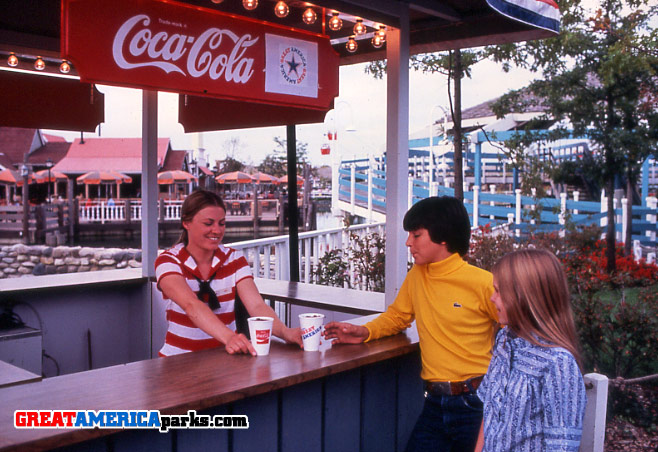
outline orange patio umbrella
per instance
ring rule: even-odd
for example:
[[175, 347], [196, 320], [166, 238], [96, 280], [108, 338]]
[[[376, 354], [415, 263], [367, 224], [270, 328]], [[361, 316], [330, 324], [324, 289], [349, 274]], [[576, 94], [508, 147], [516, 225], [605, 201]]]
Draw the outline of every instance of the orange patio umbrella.
[[193, 175], [188, 172], [180, 170], [169, 170], [160, 172], [157, 177], [158, 184], [163, 185], [170, 185], [176, 183], [189, 183], [198, 179]]
[[257, 174], [252, 175], [253, 181], [259, 184], [279, 184], [279, 180], [280, 179], [275, 176], [260, 172], [255, 173]]
[[131, 183], [133, 178], [117, 171], [97, 171], [91, 171], [78, 177], [76, 180], [78, 184], [95, 185], [106, 183], [107, 184], [112, 184]]
[[[4, 169], [6, 170], [0, 171], [0, 183], [21, 186], [23, 185], [23, 178], [18, 172], [8, 169]], [[28, 183], [32, 183], [36, 181], [35, 180], [33, 174], [28, 175]]]
[[215, 179], [218, 183], [222, 184], [231, 183], [249, 183], [253, 182], [252, 176], [246, 173], [239, 171], [235, 171], [233, 172], [225, 173], [218, 175]]
[[49, 177], [49, 173], [47, 169], [46, 169], [35, 172], [34, 175], [37, 184], [38, 183], [57, 182], [61, 181], [65, 181], [69, 178], [66, 175], [58, 171], [50, 170], [50, 180]]
[[[288, 184], [288, 176], [286, 175], [281, 178], [280, 179], [280, 183], [283, 184]], [[304, 181], [304, 178], [298, 175], [297, 176], [297, 185], [303, 185]]]

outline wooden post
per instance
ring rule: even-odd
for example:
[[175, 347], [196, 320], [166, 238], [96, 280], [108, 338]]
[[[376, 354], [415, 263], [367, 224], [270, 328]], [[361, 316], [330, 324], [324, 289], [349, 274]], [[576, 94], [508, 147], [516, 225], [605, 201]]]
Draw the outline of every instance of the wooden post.
[[587, 389], [587, 402], [585, 414], [583, 422], [583, 429], [580, 450], [582, 452], [602, 452], [604, 447], [607, 402], [608, 388], [608, 378], [604, 375], [593, 373], [585, 374], [584, 378]]
[[67, 179], [67, 196], [69, 224], [68, 233], [68, 243], [73, 244], [75, 233], [76, 228], [78, 223], [78, 214], [79, 216], [78, 208], [79, 208], [77, 200], [74, 196], [74, 188], [72, 179]]
[[304, 166], [304, 170], [303, 201], [303, 227], [304, 231], [308, 231], [310, 228], [310, 198], [310, 168], [308, 162]]
[[252, 210], [253, 218], [254, 240], [255, 239], [259, 238], [259, 220], [260, 211], [259, 213], [258, 194], [258, 184], [255, 183], [253, 193], [253, 206]]
[[283, 196], [281, 190], [279, 190], [278, 203], [278, 224], [279, 234], [283, 236], [284, 230], [284, 217], [283, 200]]
[[25, 244], [29, 244], [29, 210], [30, 212], [28, 189], [28, 175], [26, 170], [23, 179], [22, 197], [23, 203], [23, 240]]
[[131, 199], [126, 197], [124, 206], [125, 210], [125, 215], [124, 213], [125, 219], [126, 224], [130, 224], [132, 219], [131, 216], [132, 215], [131, 208]]
[[45, 205], [40, 205], [35, 208], [36, 225], [35, 232], [35, 237], [34, 235], [35, 242], [45, 241], [46, 216]]

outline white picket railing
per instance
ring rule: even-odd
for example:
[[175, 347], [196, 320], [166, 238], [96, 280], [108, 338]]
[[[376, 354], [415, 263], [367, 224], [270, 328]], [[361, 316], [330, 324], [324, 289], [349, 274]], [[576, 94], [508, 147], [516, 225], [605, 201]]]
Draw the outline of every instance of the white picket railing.
[[[95, 201], [88, 203], [80, 204], [79, 209], [79, 216], [80, 222], [91, 223], [121, 222], [126, 220], [126, 201], [122, 200], [118, 200], [111, 203], [104, 201]], [[165, 200], [162, 208], [163, 212], [159, 216], [164, 215], [164, 220], [179, 220], [180, 218], [183, 200]], [[142, 217], [142, 207], [141, 200], [130, 200], [130, 218], [134, 221], [141, 221]]]
[[[374, 232], [384, 235], [385, 223], [372, 223], [361, 225], [354, 225], [347, 228], [337, 228], [299, 233], [299, 263], [300, 281], [309, 283], [314, 282], [312, 275], [319, 263], [319, 259], [327, 252], [337, 249], [347, 249], [349, 245], [349, 235], [353, 233], [361, 237]], [[241, 249], [251, 266], [254, 276], [272, 279], [289, 280], [289, 235], [238, 242], [230, 244], [231, 248]]]

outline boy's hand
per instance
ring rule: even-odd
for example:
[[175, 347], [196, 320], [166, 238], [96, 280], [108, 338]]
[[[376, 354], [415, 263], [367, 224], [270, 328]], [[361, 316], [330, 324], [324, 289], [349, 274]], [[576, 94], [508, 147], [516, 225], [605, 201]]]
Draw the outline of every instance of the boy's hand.
[[332, 344], [356, 344], [364, 342], [369, 337], [369, 330], [363, 326], [354, 325], [349, 323], [339, 322], [332, 322], [325, 325], [323, 335], [327, 340], [334, 339]]
[[298, 344], [303, 349], [303, 344], [301, 332], [301, 328], [286, 328], [283, 332], [283, 338], [287, 343], [291, 343]]

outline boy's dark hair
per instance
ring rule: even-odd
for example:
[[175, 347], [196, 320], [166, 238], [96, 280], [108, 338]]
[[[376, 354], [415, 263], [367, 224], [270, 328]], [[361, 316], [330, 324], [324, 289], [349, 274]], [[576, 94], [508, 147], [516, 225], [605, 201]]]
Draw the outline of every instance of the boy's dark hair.
[[431, 240], [436, 243], [446, 242], [448, 251], [452, 253], [459, 253], [462, 257], [468, 253], [471, 233], [471, 226], [468, 214], [462, 202], [453, 197], [448, 196], [425, 198], [412, 206], [404, 216], [403, 225], [405, 231], [413, 231], [423, 228], [428, 230]]

